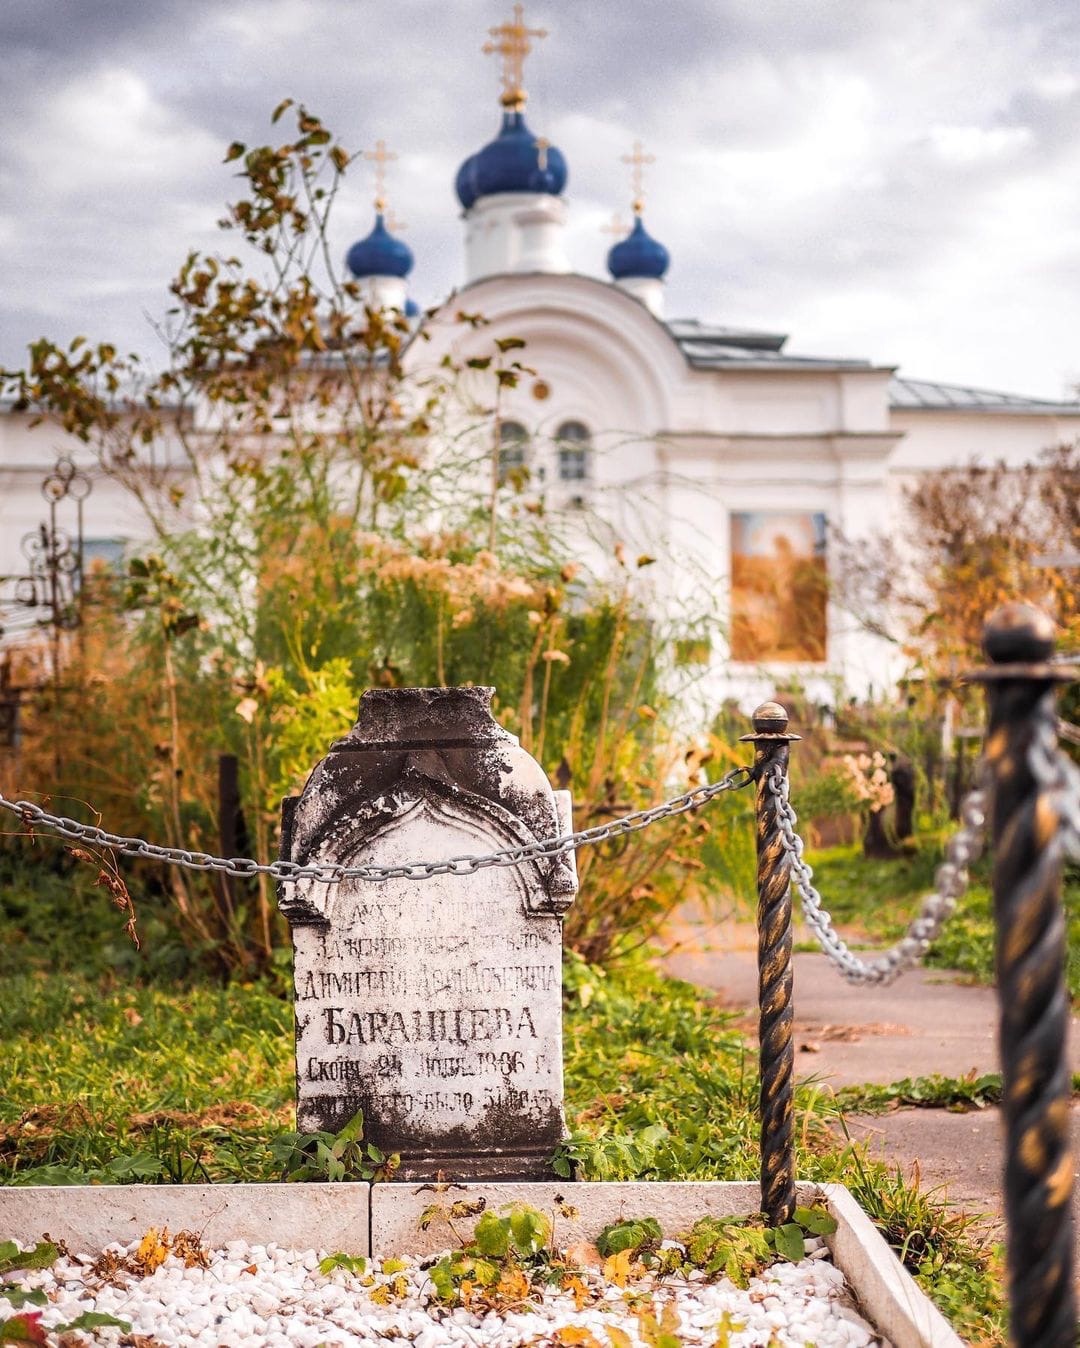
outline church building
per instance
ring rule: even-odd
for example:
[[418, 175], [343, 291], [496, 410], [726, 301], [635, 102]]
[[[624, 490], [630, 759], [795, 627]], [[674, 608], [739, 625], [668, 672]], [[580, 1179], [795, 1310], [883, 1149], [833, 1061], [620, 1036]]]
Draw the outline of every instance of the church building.
[[[1080, 434], [1080, 406], [936, 383], [861, 359], [806, 357], [790, 349], [787, 334], [728, 326], [707, 315], [675, 316], [665, 311], [665, 283], [679, 240], [659, 241], [648, 228], [642, 173], [649, 160], [637, 143], [627, 157], [632, 173], [632, 224], [607, 254], [607, 276], [573, 273], [563, 245], [570, 169], [561, 150], [527, 124], [523, 64], [535, 37], [516, 4], [513, 19], [492, 29], [488, 49], [503, 61], [500, 119], [492, 141], [465, 157], [453, 179], [465, 246], [460, 287], [426, 321], [430, 340], [413, 343], [406, 358], [418, 372], [447, 355], [459, 363], [490, 352], [496, 338], [522, 338], [531, 373], [506, 395], [498, 425], [504, 472], [525, 468], [549, 511], [583, 511], [607, 521], [613, 533], [659, 556], [658, 594], [679, 599], [682, 587], [704, 585], [725, 636], [709, 657], [726, 691], [749, 701], [794, 678], [827, 701], [839, 685], [856, 694], [885, 690], [897, 672], [883, 646], [828, 599], [829, 537], [836, 530], [848, 539], [900, 525], [903, 485], [915, 476], [971, 461], [1023, 463]], [[41, 515], [40, 481], [55, 456], [56, 437], [30, 433], [19, 414], [0, 408], [0, 573], [18, 566], [18, 538]], [[408, 292], [413, 253], [393, 231], [380, 187], [372, 231], [347, 251], [347, 266], [372, 305], [396, 308], [421, 321]], [[133, 538], [131, 522], [105, 483], [87, 504], [86, 534], [103, 553]], [[454, 320], [460, 311], [484, 315], [486, 326], [473, 329]], [[381, 143], [375, 156], [380, 172], [387, 157]]]

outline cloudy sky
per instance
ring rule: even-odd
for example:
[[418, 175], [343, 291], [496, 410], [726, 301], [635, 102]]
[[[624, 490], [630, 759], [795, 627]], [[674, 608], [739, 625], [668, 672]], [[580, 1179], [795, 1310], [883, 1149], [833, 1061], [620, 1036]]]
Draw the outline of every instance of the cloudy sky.
[[[530, 125], [560, 146], [569, 161], [569, 251], [578, 270], [601, 275], [611, 213], [628, 210], [629, 190], [621, 156], [638, 136], [658, 159], [648, 178], [647, 224], [672, 252], [667, 313], [791, 332], [791, 350], [899, 363], [909, 375], [1058, 398], [1080, 378], [1080, 5], [1058, 0], [554, 0], [534, 0], [526, 15], [551, 32], [527, 63]], [[221, 158], [228, 142], [277, 140], [268, 113], [287, 94], [305, 103], [354, 150], [384, 138], [399, 154], [390, 183], [391, 202], [417, 258], [411, 293], [430, 305], [461, 280], [461, 229], [451, 183], [459, 161], [493, 136], [498, 124], [496, 63], [479, 52], [488, 28], [511, 12], [506, 0], [7, 0], [0, 7], [0, 364], [20, 365], [27, 340], [87, 335], [153, 354], [151, 319], [167, 307], [166, 284], [189, 247], [220, 247], [215, 223], [235, 187]], [[357, 166], [336, 221], [340, 252], [370, 227], [372, 182]]]

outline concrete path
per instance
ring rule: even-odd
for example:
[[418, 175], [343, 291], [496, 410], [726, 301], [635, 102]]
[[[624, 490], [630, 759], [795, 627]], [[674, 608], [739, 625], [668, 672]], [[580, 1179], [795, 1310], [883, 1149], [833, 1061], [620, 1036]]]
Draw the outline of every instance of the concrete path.
[[[937, 970], [909, 972], [889, 988], [859, 988], [841, 979], [821, 953], [797, 953], [793, 959], [796, 1067], [800, 1079], [813, 1078], [827, 1087], [867, 1084], [888, 1085], [903, 1079], [936, 1074], [954, 1077], [998, 1071], [996, 992], [964, 982], [962, 977]], [[849, 1116], [845, 1122], [852, 1137], [868, 1140], [872, 1152], [908, 1171], [917, 1163], [924, 1187], [941, 1189], [950, 1202], [972, 1213], [984, 1214], [994, 1229], [1001, 1227], [1002, 1132], [996, 1107], [959, 1114], [941, 1109], [905, 1108], [874, 1116]], [[669, 973], [715, 992], [720, 1004], [742, 1013], [748, 1034], [757, 1035], [756, 931], [749, 925], [711, 922], [692, 911], [678, 914], [667, 931], [668, 951], [663, 964]], [[1072, 1071], [1080, 1071], [1080, 1028], [1073, 1016], [1070, 1045]], [[1072, 1116], [1074, 1155], [1080, 1156], [1080, 1110], [1074, 1105]], [[1074, 1191], [1074, 1210], [1077, 1216], [1077, 1268], [1080, 1272], [1080, 1192]]]

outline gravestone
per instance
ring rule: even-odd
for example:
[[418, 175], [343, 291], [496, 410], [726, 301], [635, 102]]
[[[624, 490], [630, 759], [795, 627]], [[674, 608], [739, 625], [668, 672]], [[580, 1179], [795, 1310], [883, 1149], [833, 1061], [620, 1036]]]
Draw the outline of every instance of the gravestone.
[[[294, 949], [298, 1129], [337, 1132], [362, 1109], [365, 1139], [402, 1158], [400, 1179], [550, 1179], [549, 1157], [565, 1134], [561, 1037], [561, 919], [578, 887], [573, 853], [473, 873], [386, 880], [291, 880], [279, 886], [279, 905], [291, 924]], [[495, 851], [571, 831], [570, 793], [553, 791], [539, 764], [490, 715], [491, 688], [369, 690], [362, 696], [356, 725], [313, 771], [301, 795], [283, 802], [282, 859], [307, 864], [390, 866]]]

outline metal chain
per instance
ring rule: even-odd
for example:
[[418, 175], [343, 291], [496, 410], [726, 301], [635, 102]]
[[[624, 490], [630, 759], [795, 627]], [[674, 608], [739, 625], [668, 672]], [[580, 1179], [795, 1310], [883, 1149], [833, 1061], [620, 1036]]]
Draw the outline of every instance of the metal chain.
[[976, 787], [964, 798], [960, 808], [961, 826], [945, 846], [946, 861], [935, 872], [935, 891], [925, 899], [919, 913], [900, 942], [885, 953], [868, 960], [856, 956], [834, 929], [829, 913], [823, 909], [821, 896], [812, 883], [813, 870], [803, 859], [803, 842], [795, 830], [797, 817], [788, 797], [788, 782], [783, 770], [771, 772], [766, 783], [776, 802], [781, 837], [791, 862], [792, 882], [801, 899], [804, 917], [829, 959], [851, 983], [886, 985], [920, 962], [968, 885], [967, 865], [978, 857], [983, 849], [987, 804], [987, 795], [980, 766]]
[[660, 805], [624, 815], [605, 824], [480, 855], [464, 855], [442, 860], [408, 862], [390, 866], [338, 866], [327, 864], [304, 865], [286, 860], [263, 864], [249, 858], [224, 858], [184, 849], [161, 846], [142, 839], [111, 834], [98, 827], [46, 812], [42, 807], [24, 800], [12, 801], [0, 794], [0, 807], [18, 816], [26, 826], [38, 826], [62, 837], [110, 849], [127, 856], [143, 857], [197, 871], [215, 871], [238, 877], [266, 875], [278, 880], [310, 879], [329, 882], [351, 879], [378, 881], [393, 879], [422, 879], [445, 874], [468, 875], [485, 868], [515, 866], [535, 858], [553, 858], [583, 846], [593, 845], [647, 828], [655, 822], [697, 809], [724, 792], [741, 789], [753, 780], [749, 767], [734, 767], [715, 783], [695, 788]]
[[1073, 761], [1061, 753], [1061, 781], [1058, 793], [1058, 809], [1065, 853], [1074, 861], [1080, 862], [1080, 770]]
[[1060, 834], [1065, 855], [1076, 861], [1080, 861], [1080, 768], [1059, 748], [1053, 728], [1040, 723], [1036, 729], [1028, 755], [1029, 766], [1035, 779], [1049, 790], [1058, 814]]

